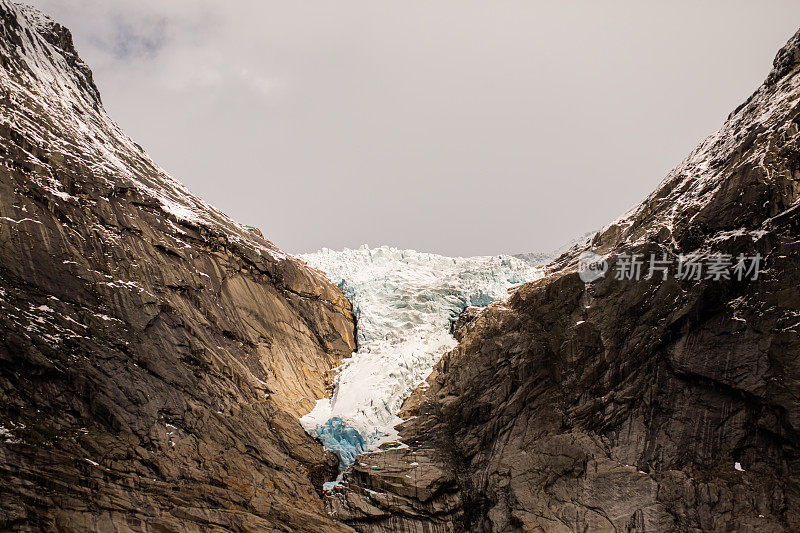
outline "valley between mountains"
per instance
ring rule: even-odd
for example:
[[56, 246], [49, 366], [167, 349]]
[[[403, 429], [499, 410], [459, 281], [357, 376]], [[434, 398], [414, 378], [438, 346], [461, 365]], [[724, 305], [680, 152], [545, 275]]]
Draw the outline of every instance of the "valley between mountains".
[[[68, 30], [34, 8], [0, 0], [0, 480], [0, 529], [15, 531], [205, 532], [210, 531], [392, 532], [627, 531], [800, 531], [800, 57], [800, 32], [779, 51], [764, 83], [674, 170], [640, 205], [542, 266], [516, 257], [452, 258], [382, 247], [293, 256], [278, 249], [256, 228], [241, 225], [196, 196], [155, 164], [107, 115], [89, 67], [81, 59]], [[764, 267], [756, 279], [620, 279], [610, 274], [586, 284], [579, 272], [579, 257], [588, 249], [604, 257], [612, 271], [625, 254], [762, 256]]]

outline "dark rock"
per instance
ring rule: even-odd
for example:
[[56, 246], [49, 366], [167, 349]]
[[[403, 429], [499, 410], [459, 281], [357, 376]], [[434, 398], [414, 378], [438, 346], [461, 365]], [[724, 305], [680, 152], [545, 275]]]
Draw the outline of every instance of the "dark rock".
[[482, 309], [482, 308], [474, 306], [469, 306], [461, 312], [456, 320], [451, 327], [451, 332], [459, 341], [463, 338], [467, 331], [468, 326], [478, 317]]

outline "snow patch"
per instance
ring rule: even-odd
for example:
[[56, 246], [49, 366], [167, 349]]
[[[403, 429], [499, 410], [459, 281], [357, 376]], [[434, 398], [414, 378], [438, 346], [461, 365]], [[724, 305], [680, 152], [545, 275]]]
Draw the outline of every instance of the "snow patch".
[[0, 424], [0, 438], [7, 444], [15, 444], [21, 442], [15, 438], [12, 432]]

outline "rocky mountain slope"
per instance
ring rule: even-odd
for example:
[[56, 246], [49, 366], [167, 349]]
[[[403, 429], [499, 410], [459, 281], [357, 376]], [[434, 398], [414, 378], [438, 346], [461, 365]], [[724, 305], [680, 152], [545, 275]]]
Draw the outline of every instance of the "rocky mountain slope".
[[198, 199], [156, 166], [106, 115], [89, 69], [76, 54], [69, 31], [34, 10], [0, 0], [0, 480], [0, 529], [39, 531], [334, 531], [348, 528], [327, 518], [318, 491], [323, 481], [337, 475], [337, 459], [304, 432], [296, 417], [309, 411], [327, 389], [327, 372], [355, 349], [354, 320], [348, 300], [320, 274], [277, 249], [256, 230], [241, 226]]
[[[330, 387], [329, 371], [356, 348], [354, 320], [349, 301], [318, 272], [278, 250], [255, 229], [241, 226], [198, 199], [156, 166], [106, 115], [90, 71], [74, 49], [69, 32], [35, 10], [0, 0], [0, 474], [0, 529], [31, 531], [392, 531], [644, 531], [663, 530], [790, 531], [800, 530], [800, 216], [800, 33], [781, 50], [765, 83], [672, 173], [643, 204], [549, 265], [546, 277], [518, 288], [507, 301], [464, 313], [455, 325], [458, 343], [403, 405], [402, 446], [359, 456], [342, 481], [322, 498], [321, 485], [337, 474], [337, 460], [304, 432], [298, 421]], [[675, 260], [686, 254], [764, 257], [759, 278], [677, 279], [673, 271], [638, 280], [613, 275], [631, 253]], [[587, 284], [578, 273], [580, 255], [588, 247], [606, 258], [608, 274]]]
[[[443, 357], [424, 387], [416, 391], [403, 407], [406, 419], [399, 432], [408, 447], [361, 455], [327, 499], [333, 516], [362, 531], [800, 531], [800, 202], [800, 32], [778, 54], [766, 82], [730, 116], [721, 130], [704, 141], [638, 208], [597, 233], [588, 247], [606, 258], [609, 273], [587, 285], [578, 274], [578, 258], [587, 246], [573, 248], [549, 266], [547, 277], [519, 288], [511, 298], [459, 323], [459, 345]], [[705, 258], [761, 255], [764, 262], [758, 278], [677, 279], [675, 265], [683, 253]], [[668, 259], [672, 269], [638, 281], [615, 275], [631, 253]]]

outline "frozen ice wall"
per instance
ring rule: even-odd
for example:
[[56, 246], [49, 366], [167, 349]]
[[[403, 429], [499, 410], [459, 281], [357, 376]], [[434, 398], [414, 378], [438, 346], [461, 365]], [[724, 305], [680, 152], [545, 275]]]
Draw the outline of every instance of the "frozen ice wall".
[[509, 256], [454, 258], [387, 247], [373, 249], [363, 246], [357, 250], [332, 251], [327, 249], [300, 257], [311, 266], [325, 272], [333, 282], [338, 284], [353, 304], [358, 323], [359, 351], [340, 366], [332, 398], [319, 399], [314, 409], [300, 420], [304, 428], [339, 456], [342, 471], [361, 453], [377, 449], [380, 445], [398, 439], [394, 426], [401, 422], [397, 415], [403, 402], [417, 385], [424, 381], [442, 355], [457, 344], [449, 332], [452, 320], [468, 305], [483, 306], [506, 297], [508, 287], [541, 277], [540, 271], [522, 260]]

